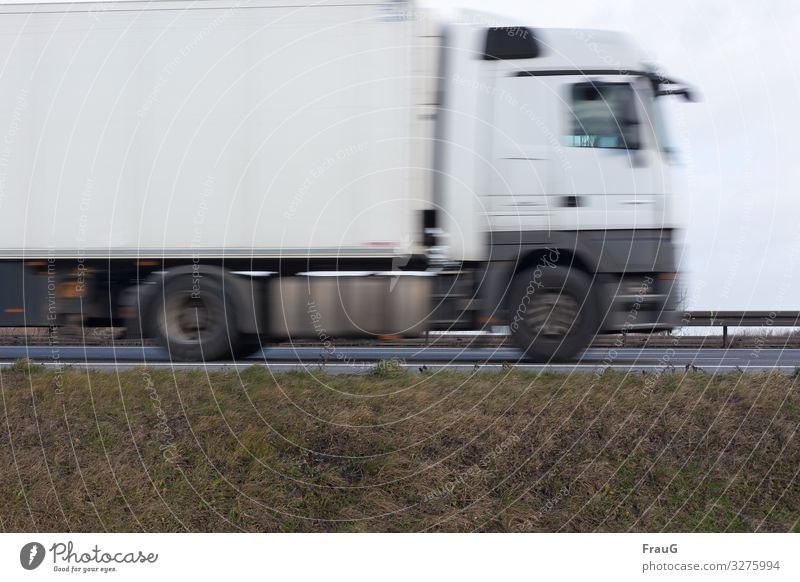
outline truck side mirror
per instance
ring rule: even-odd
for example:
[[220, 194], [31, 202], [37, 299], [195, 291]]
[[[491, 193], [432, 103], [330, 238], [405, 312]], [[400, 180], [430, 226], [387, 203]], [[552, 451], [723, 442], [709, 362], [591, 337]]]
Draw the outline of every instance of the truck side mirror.
[[687, 102], [694, 103], [699, 101], [697, 96], [691, 88], [685, 87], [681, 87], [676, 89], [669, 89], [659, 90], [655, 95], [659, 97], [666, 96], [679, 96], [684, 98]]

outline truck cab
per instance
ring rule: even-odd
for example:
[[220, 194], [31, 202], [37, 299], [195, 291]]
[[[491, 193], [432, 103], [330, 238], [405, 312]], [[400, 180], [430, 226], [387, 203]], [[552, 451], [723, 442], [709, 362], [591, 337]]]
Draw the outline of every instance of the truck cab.
[[478, 285], [482, 288], [483, 323], [509, 326], [524, 352], [537, 360], [573, 358], [599, 332], [670, 329], [675, 323], [677, 273], [671, 210], [670, 154], [663, 133], [664, 122], [658, 101], [669, 95], [692, 96], [687, 88], [659, 74], [643, 61], [640, 50], [623, 34], [596, 30], [536, 29], [512, 25], [489, 28], [461, 22], [444, 28], [442, 82], [444, 86], [438, 132], [444, 143], [438, 184], [434, 191], [449, 258], [461, 264], [486, 264]]

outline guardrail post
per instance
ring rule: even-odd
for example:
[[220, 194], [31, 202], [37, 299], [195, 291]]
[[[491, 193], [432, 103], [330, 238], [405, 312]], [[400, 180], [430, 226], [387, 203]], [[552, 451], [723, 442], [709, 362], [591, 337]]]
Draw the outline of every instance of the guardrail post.
[[723, 325], [723, 348], [727, 348], [728, 346], [728, 338], [727, 340], [728, 332], [728, 327], [727, 325]]

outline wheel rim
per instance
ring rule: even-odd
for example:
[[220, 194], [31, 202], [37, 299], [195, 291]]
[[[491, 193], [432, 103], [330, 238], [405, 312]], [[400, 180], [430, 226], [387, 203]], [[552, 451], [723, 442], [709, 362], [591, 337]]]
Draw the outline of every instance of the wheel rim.
[[558, 339], [566, 337], [574, 328], [578, 317], [579, 307], [577, 300], [569, 294], [559, 291], [543, 291], [537, 294], [529, 306], [525, 318], [526, 324], [531, 332], [548, 339]]
[[161, 326], [165, 336], [171, 341], [188, 344], [198, 344], [212, 334], [219, 323], [219, 311], [214, 304], [209, 302], [206, 298], [195, 296], [190, 292], [172, 294], [165, 302], [164, 310], [161, 316]]

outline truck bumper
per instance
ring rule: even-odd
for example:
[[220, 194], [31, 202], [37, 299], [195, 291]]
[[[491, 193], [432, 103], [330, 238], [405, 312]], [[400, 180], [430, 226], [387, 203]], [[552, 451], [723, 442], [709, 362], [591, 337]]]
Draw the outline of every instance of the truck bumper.
[[602, 299], [605, 315], [602, 327], [603, 332], [648, 332], [674, 329], [679, 324], [679, 281], [675, 273], [650, 273], [633, 275], [627, 274], [622, 276], [606, 275], [598, 276], [598, 284], [596, 290]]
[[680, 323], [679, 302], [680, 292], [676, 266], [676, 251], [672, 229], [644, 229], [639, 230], [591, 231], [506, 232], [489, 233], [491, 259], [481, 279], [480, 294], [483, 300], [483, 318], [502, 326], [509, 318], [506, 296], [511, 281], [521, 265], [528, 267], [540, 265], [538, 259], [528, 259], [556, 249], [565, 266], [582, 269], [592, 277], [592, 290], [596, 295], [600, 309], [600, 332], [639, 331], [644, 332], [673, 329]]

